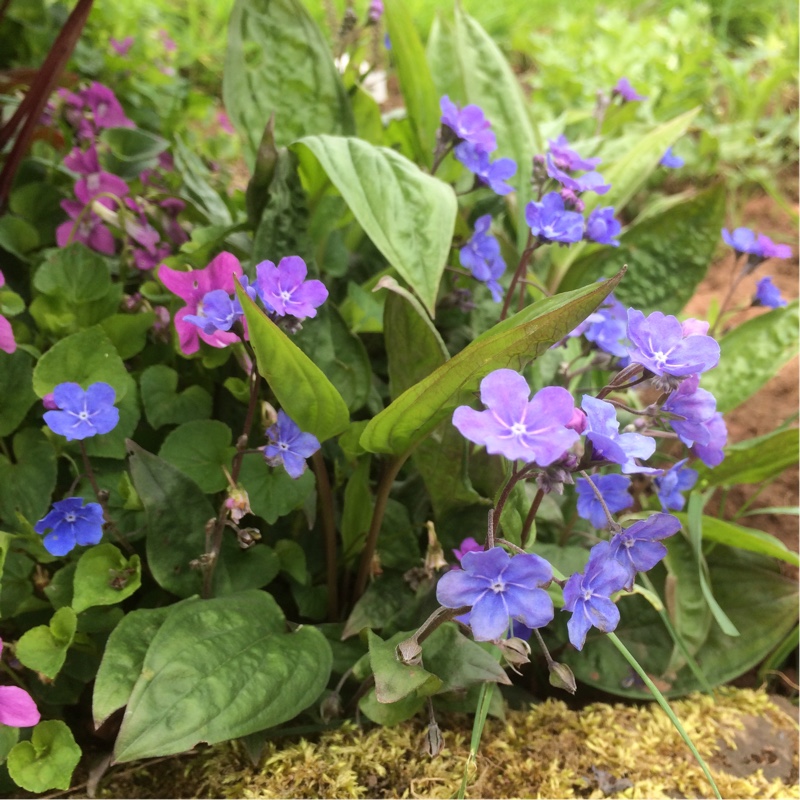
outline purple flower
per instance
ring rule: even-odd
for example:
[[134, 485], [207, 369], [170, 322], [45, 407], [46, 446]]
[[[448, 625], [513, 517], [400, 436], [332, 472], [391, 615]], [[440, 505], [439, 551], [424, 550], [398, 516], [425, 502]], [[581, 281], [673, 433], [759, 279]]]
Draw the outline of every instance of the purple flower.
[[671, 536], [681, 528], [681, 523], [675, 516], [664, 513], [656, 513], [643, 520], [637, 522], [613, 536], [610, 542], [609, 555], [626, 570], [625, 588], [630, 591], [633, 586], [637, 572], [648, 571], [666, 555], [668, 549], [658, 540]]
[[626, 77], [621, 77], [613, 88], [612, 91], [612, 96], [617, 95], [627, 102], [636, 101], [642, 101], [648, 98], [639, 94], [632, 86]]
[[562, 170], [558, 168], [554, 160], [550, 154], [546, 155], [546, 164], [547, 174], [552, 178], [556, 180], [563, 186], [575, 192], [581, 192], [592, 191], [600, 195], [607, 193], [610, 188], [610, 184], [604, 184], [602, 175], [594, 171], [585, 173], [581, 176], [571, 176]]
[[[17, 346], [11, 324], [5, 316], [0, 315], [0, 350], [10, 354], [16, 351]], [[1, 270], [0, 273], [0, 287], [5, 286], [5, 279]]]
[[68, 382], [57, 385], [53, 390], [53, 398], [59, 410], [49, 411], [43, 415], [45, 422], [52, 431], [65, 437], [67, 441], [80, 440], [109, 432], [115, 428], [119, 420], [119, 411], [114, 405], [115, 399], [115, 391], [109, 384], [102, 382], [92, 383], [85, 392], [78, 383]]
[[788, 259], [792, 257], [792, 251], [790, 246], [785, 244], [778, 244], [774, 242], [767, 236], [763, 234], [759, 234], [757, 238], [757, 245], [760, 250], [760, 253], [763, 259], [775, 258]]
[[682, 419], [668, 419], [669, 424], [678, 435], [686, 446], [690, 447], [694, 444], [707, 445], [710, 440], [709, 424], [716, 414], [716, 398], [706, 390], [699, 388], [699, 375], [693, 375], [686, 378], [669, 396], [662, 406], [662, 410], [669, 413], [679, 415]]
[[380, 0], [371, 0], [368, 11], [368, 23], [375, 24], [379, 21], [384, 12], [384, 3]]
[[567, 625], [570, 642], [579, 650], [583, 648], [588, 631], [592, 626], [603, 632], [611, 632], [617, 627], [620, 617], [618, 608], [610, 599], [610, 595], [623, 588], [626, 577], [626, 571], [610, 554], [610, 543], [603, 541], [591, 548], [589, 560], [583, 573], [574, 573], [563, 588], [564, 610], [573, 613]]
[[91, 249], [106, 255], [114, 255], [115, 249], [115, 241], [113, 235], [94, 211], [87, 209], [84, 213], [85, 205], [75, 200], [63, 200], [60, 204], [62, 209], [69, 215], [70, 219], [57, 227], [56, 232], [56, 242], [59, 247], [65, 247], [72, 242], [81, 242]]
[[661, 476], [653, 478], [657, 495], [664, 511], [671, 510], [681, 511], [685, 504], [685, 499], [681, 493], [692, 488], [697, 483], [698, 475], [696, 470], [686, 467], [687, 459], [683, 459], [675, 464]]
[[454, 149], [455, 158], [476, 175], [480, 182], [486, 185], [499, 195], [507, 195], [513, 191], [513, 187], [504, 182], [515, 175], [517, 168], [516, 162], [508, 158], [501, 158], [491, 161], [488, 152], [479, 146], [469, 142], [463, 142]]
[[753, 301], [754, 305], [766, 306], [774, 309], [787, 305], [787, 301], [782, 297], [779, 288], [773, 284], [771, 276], [766, 276], [758, 281], [755, 295]]
[[134, 43], [134, 39], [132, 36], [128, 36], [121, 40], [118, 40], [113, 37], [110, 37], [109, 42], [113, 50], [120, 56], [126, 56]]
[[[0, 724], [12, 727], [31, 727], [37, 725], [40, 720], [40, 714], [33, 699], [28, 692], [18, 686], [4, 685], [0, 687]], [[3, 643], [0, 638], [0, 653], [2, 653]]]
[[547, 387], [539, 390], [530, 401], [530, 388], [523, 376], [511, 369], [499, 369], [489, 374], [480, 383], [480, 397], [487, 410], [479, 412], [467, 406], [458, 406], [453, 415], [453, 423], [463, 436], [473, 442], [484, 445], [489, 454], [500, 454], [511, 460], [520, 459], [527, 463], [534, 462], [541, 466], [547, 466], [558, 460], [579, 438], [576, 432], [566, 427], [573, 417], [574, 401], [569, 392], [561, 387]]
[[236, 322], [243, 317], [243, 311], [240, 304], [235, 296], [232, 297], [222, 289], [217, 289], [205, 294], [198, 306], [198, 315], [185, 315], [183, 320], [198, 326], [206, 335], [212, 335], [218, 331], [229, 331]]
[[43, 535], [49, 528], [53, 531], [44, 537], [43, 545], [54, 556], [64, 556], [78, 545], [94, 545], [100, 542], [103, 532], [103, 510], [99, 503], [87, 503], [84, 507], [84, 500], [79, 497], [72, 497], [54, 503], [51, 511], [34, 525], [34, 531]]
[[612, 404], [584, 394], [581, 405], [587, 416], [586, 436], [593, 446], [593, 461], [608, 461], [621, 465], [622, 472], [627, 474], [636, 473], [655, 474], [661, 470], [638, 465], [635, 459], [647, 459], [654, 453], [656, 444], [654, 439], [637, 433], [619, 433], [619, 422], [616, 416], [616, 409]]
[[109, 87], [93, 81], [89, 88], [82, 90], [80, 94], [83, 101], [92, 113], [95, 128], [135, 127], [134, 123], [126, 116], [113, 91]]
[[462, 569], [449, 571], [441, 577], [437, 586], [437, 600], [443, 606], [449, 608], [472, 607], [468, 615], [468, 622], [477, 641], [490, 641], [502, 637], [509, 627], [510, 619], [518, 620], [531, 628], [540, 628], [552, 621], [554, 614], [553, 604], [547, 592], [541, 588], [552, 580], [552, 569], [548, 562], [534, 554], [519, 554], [512, 557], [499, 546], [486, 551], [467, 552], [462, 559]]
[[744, 227], [739, 227], [730, 232], [724, 228], [721, 230], [723, 240], [736, 251], [742, 253], [746, 253], [761, 256], [762, 252], [757, 240], [756, 235], [752, 230]]
[[306, 459], [319, 450], [321, 445], [316, 437], [309, 433], [302, 432], [299, 427], [283, 410], [279, 410], [276, 423], [267, 430], [266, 434], [270, 441], [264, 450], [265, 457], [268, 464], [275, 466], [282, 463], [287, 473], [294, 479], [300, 478], [306, 469]]
[[720, 345], [710, 336], [697, 334], [684, 336], [682, 326], [676, 317], [658, 312], [654, 312], [647, 317], [640, 311], [630, 308], [628, 312], [628, 336], [633, 345], [627, 350], [632, 362], [640, 364], [657, 376], [685, 377], [689, 375], [704, 372], [716, 366], [720, 356]]
[[281, 259], [277, 267], [270, 261], [263, 261], [256, 266], [257, 275], [256, 284], [259, 296], [264, 303], [279, 316], [291, 315], [298, 319], [316, 316], [316, 310], [328, 298], [328, 290], [320, 280], [306, 280], [307, 268], [304, 260], [296, 255]]
[[466, 553], [471, 552], [484, 551], [484, 546], [480, 544], [472, 537], [468, 537], [463, 540], [458, 548], [452, 550], [453, 553], [458, 560], [461, 561]]
[[569, 145], [568, 141], [562, 133], [555, 139], [548, 140], [549, 149], [555, 164], [559, 169], [568, 170], [592, 170], [601, 163], [601, 158], [596, 158], [584, 159], [574, 150]]
[[679, 156], [675, 155], [672, 151], [672, 147], [668, 147], [659, 162], [659, 165], [667, 168], [676, 169], [684, 166], [685, 160]]
[[610, 294], [602, 306], [587, 318], [588, 324], [583, 333], [586, 339], [608, 354], [623, 358], [627, 358], [627, 312], [624, 306]]
[[492, 152], [497, 148], [495, 134], [490, 130], [491, 124], [485, 117], [481, 108], [475, 105], [468, 105], [460, 109], [445, 95], [440, 100], [440, 106], [442, 113], [441, 123], [451, 130], [459, 141], [471, 143], [486, 153]]
[[487, 285], [495, 302], [500, 302], [503, 296], [503, 291], [498, 281], [504, 272], [506, 267], [500, 252], [500, 246], [496, 238], [489, 233], [491, 226], [491, 215], [485, 215], [478, 218], [475, 223], [475, 231], [465, 246], [460, 249], [459, 254], [460, 263], [472, 273], [473, 277]]
[[620, 243], [616, 238], [620, 233], [621, 229], [621, 225], [618, 220], [614, 217], [614, 211], [613, 207], [595, 208], [590, 214], [586, 223], [585, 238], [596, 243], [610, 245], [618, 248]]
[[[610, 474], [593, 476], [592, 481], [602, 496], [605, 503], [611, 513], [616, 513], [633, 506], [633, 498], [628, 490], [631, 483], [629, 479], [621, 475]], [[603, 507], [589, 482], [581, 477], [576, 484], [576, 490], [578, 495], [577, 508], [578, 515], [582, 518], [588, 520], [594, 528], [601, 529], [608, 527], [609, 523]]]
[[708, 442], [703, 444], [696, 440], [691, 447], [691, 452], [709, 467], [714, 467], [721, 463], [724, 458], [724, 453], [723, 449], [727, 441], [727, 428], [721, 413], [717, 412], [706, 425], [708, 432]]
[[547, 241], [555, 241], [563, 243], [577, 243], [583, 236], [584, 220], [580, 213], [565, 210], [564, 201], [557, 192], [549, 192], [543, 197], [541, 202], [530, 201], [526, 207], [525, 216], [533, 235]]

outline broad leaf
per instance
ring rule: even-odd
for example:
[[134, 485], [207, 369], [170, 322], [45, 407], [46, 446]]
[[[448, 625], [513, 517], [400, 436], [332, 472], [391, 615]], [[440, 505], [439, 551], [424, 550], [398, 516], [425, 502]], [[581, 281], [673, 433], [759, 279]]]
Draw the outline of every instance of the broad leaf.
[[81, 751], [66, 723], [60, 720], [49, 720], [39, 723], [33, 730], [30, 741], [18, 742], [8, 755], [7, 764], [9, 774], [14, 782], [27, 791], [39, 794], [50, 789], [70, 789], [72, 774], [81, 757]]
[[417, 665], [404, 664], [395, 658], [395, 646], [408, 637], [408, 633], [398, 633], [386, 642], [371, 631], [368, 631], [369, 655], [370, 664], [375, 680], [376, 699], [381, 703], [393, 703], [410, 696], [427, 696], [436, 693], [442, 686], [441, 679]]
[[33, 357], [21, 349], [17, 349], [14, 353], [10, 354], [0, 350], [0, 436], [8, 436], [18, 427], [37, 398], [33, 390], [32, 378], [33, 374]]
[[111, 288], [111, 280], [106, 261], [101, 255], [81, 243], [73, 243], [66, 247], [50, 250], [48, 256], [35, 273], [33, 281], [35, 289], [47, 295], [58, 296], [70, 305], [77, 305], [101, 299], [107, 295]]
[[304, 505], [307, 499], [315, 490], [316, 483], [313, 472], [308, 470], [297, 480], [288, 475], [283, 467], [269, 467], [260, 454], [249, 453], [244, 456], [238, 482], [247, 490], [253, 513], [262, 518], [271, 526], [279, 518]]
[[195, 385], [190, 386], [182, 392], [177, 392], [178, 380], [178, 372], [161, 364], [148, 367], [141, 375], [140, 384], [143, 406], [149, 424], [156, 429], [168, 424], [177, 424], [206, 419], [210, 416], [212, 408], [212, 397], [203, 387]]
[[56, 455], [52, 445], [41, 431], [33, 428], [25, 428], [15, 435], [13, 441], [13, 461], [0, 453], [0, 516], [9, 527], [18, 527], [17, 514], [21, 514], [29, 523], [33, 524], [44, 516], [49, 506], [51, 495], [55, 487], [57, 474]]
[[191, 479], [207, 494], [223, 490], [229, 485], [224, 470], [230, 471], [232, 458], [236, 450], [231, 446], [232, 434], [230, 428], [223, 423], [215, 420], [196, 420], [179, 426], [166, 437], [159, 452], [159, 457], [175, 466]]
[[141, 565], [139, 556], [135, 554], [126, 559], [117, 547], [109, 543], [103, 543], [88, 549], [81, 557], [78, 562], [74, 580], [74, 592], [72, 604], [75, 613], [79, 613], [93, 606], [117, 604], [130, 596], [141, 586]]
[[56, 611], [48, 625], [40, 625], [27, 630], [17, 642], [16, 656], [23, 665], [43, 674], [52, 680], [57, 676], [64, 664], [69, 647], [74, 639], [77, 623], [76, 612], [71, 608], [65, 607]]

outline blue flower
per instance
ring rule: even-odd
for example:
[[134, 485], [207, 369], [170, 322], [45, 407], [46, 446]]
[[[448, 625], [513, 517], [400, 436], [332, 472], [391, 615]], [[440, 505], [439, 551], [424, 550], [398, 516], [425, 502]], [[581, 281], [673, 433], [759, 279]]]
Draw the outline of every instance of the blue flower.
[[612, 96], [616, 95], [622, 97], [623, 102], [642, 101], [648, 98], [641, 95], [635, 90], [626, 77], [621, 77], [613, 88], [612, 91]]
[[699, 387], [699, 375], [692, 375], [682, 381], [676, 390], [672, 392], [662, 406], [662, 411], [677, 415], [681, 419], [668, 419], [669, 424], [678, 435], [683, 443], [689, 447], [696, 443], [707, 446], [711, 437], [708, 426], [716, 412], [716, 400], [712, 393]]
[[91, 384], [85, 392], [78, 383], [69, 382], [57, 385], [52, 392], [53, 399], [59, 410], [49, 411], [44, 414], [44, 421], [52, 431], [65, 437], [68, 441], [85, 439], [100, 434], [108, 433], [115, 428], [119, 420], [119, 410], [114, 406], [115, 398], [115, 391], [109, 384], [102, 382]]
[[205, 294], [198, 305], [198, 315], [185, 315], [184, 320], [196, 325], [207, 335], [212, 335], [217, 331], [229, 331], [237, 321], [243, 317], [243, 311], [241, 305], [235, 295], [232, 297], [222, 289], [217, 289]]
[[583, 236], [584, 222], [582, 215], [576, 212], [566, 210], [563, 198], [556, 192], [549, 192], [543, 197], [541, 202], [530, 201], [526, 207], [525, 217], [533, 235], [547, 241], [555, 241], [568, 244], [580, 241]]
[[611, 632], [617, 627], [620, 617], [618, 608], [610, 599], [610, 595], [622, 589], [627, 575], [625, 569], [610, 555], [610, 543], [603, 541], [591, 548], [589, 560], [583, 573], [576, 573], [571, 576], [564, 587], [563, 594], [564, 603], [563, 610], [573, 613], [567, 625], [570, 642], [579, 650], [582, 650], [589, 628], [594, 627], [603, 632]]
[[787, 301], [782, 297], [779, 288], [773, 284], [771, 276], [766, 276], [758, 281], [756, 292], [754, 297], [753, 304], [765, 306], [775, 309], [787, 305]]
[[320, 449], [320, 444], [317, 438], [309, 433], [302, 432], [299, 426], [281, 409], [278, 413], [277, 422], [267, 430], [266, 434], [270, 441], [264, 450], [266, 461], [272, 466], [282, 463], [288, 474], [295, 479], [300, 478], [306, 468], [306, 459]]
[[102, 507], [98, 503], [90, 502], [85, 505], [81, 497], [73, 497], [54, 503], [51, 511], [34, 525], [34, 531], [43, 535], [49, 528], [53, 531], [44, 537], [43, 545], [54, 556], [63, 556], [70, 552], [77, 545], [94, 545], [100, 542], [103, 532], [102, 528], [104, 520]]
[[601, 158], [594, 158], [584, 159], [574, 150], [569, 146], [569, 142], [563, 134], [554, 139], [548, 140], [549, 149], [555, 164], [559, 169], [578, 170], [592, 170], [601, 163]]
[[614, 211], [613, 207], [595, 208], [590, 214], [586, 224], [585, 238], [596, 243], [610, 245], [618, 248], [620, 243], [616, 238], [620, 233], [621, 229], [621, 225], [618, 220], [614, 217]]
[[455, 158], [476, 175], [479, 180], [500, 195], [507, 195], [513, 191], [513, 187], [504, 182], [515, 175], [517, 168], [516, 162], [508, 158], [501, 158], [491, 161], [488, 152], [477, 145], [470, 142], [463, 142], [455, 147], [454, 152]]
[[[628, 490], [631, 484], [630, 480], [622, 475], [611, 474], [593, 476], [592, 481], [602, 496], [605, 503], [611, 513], [616, 513], [633, 506], [633, 498]], [[588, 520], [594, 528], [601, 529], [608, 527], [608, 520], [602, 505], [589, 482], [581, 477], [576, 484], [576, 490], [578, 495], [577, 508], [578, 515], [582, 518]]]
[[605, 184], [602, 176], [595, 171], [587, 172], [581, 176], [571, 176], [559, 168], [550, 153], [546, 155], [546, 166], [547, 174], [552, 178], [556, 180], [563, 186], [575, 192], [581, 192], [592, 191], [600, 195], [607, 193], [610, 188], [610, 184]]
[[737, 252], [751, 254], [761, 256], [761, 248], [758, 243], [756, 235], [752, 230], [744, 227], [738, 227], [731, 232], [723, 228], [721, 232], [723, 240]]
[[721, 413], [717, 411], [710, 420], [705, 424], [708, 431], [708, 441], [702, 444], [698, 441], [694, 442], [690, 449], [692, 453], [703, 461], [705, 465], [713, 468], [721, 463], [724, 458], [724, 447], [727, 441], [727, 428]]
[[553, 620], [554, 612], [552, 600], [544, 588], [552, 579], [552, 569], [549, 563], [535, 554], [519, 554], [512, 557], [499, 546], [486, 551], [467, 552], [461, 559], [462, 569], [449, 571], [441, 577], [437, 586], [437, 600], [443, 606], [449, 608], [472, 606], [467, 619], [477, 641], [490, 641], [502, 637], [509, 628], [510, 619], [518, 620], [530, 628], [541, 628]]
[[475, 223], [475, 231], [465, 246], [460, 249], [459, 254], [460, 263], [469, 270], [476, 279], [485, 283], [491, 292], [494, 301], [499, 303], [503, 296], [503, 291], [498, 280], [505, 270], [506, 266], [500, 252], [500, 246], [496, 238], [489, 233], [491, 225], [491, 215], [485, 215], [478, 218]]
[[637, 572], [647, 572], [666, 555], [667, 549], [659, 540], [675, 534], [681, 527], [681, 523], [675, 516], [664, 513], [656, 513], [643, 520], [637, 522], [613, 536], [609, 543], [609, 555], [622, 566], [626, 573], [625, 588], [631, 591]]
[[679, 156], [675, 155], [672, 151], [672, 147], [668, 147], [659, 162], [659, 165], [668, 168], [679, 168], [684, 166], [685, 160]]
[[683, 459], [675, 464], [661, 476], [654, 479], [657, 495], [664, 511], [671, 510], [680, 511], [684, 506], [686, 501], [682, 493], [692, 488], [697, 483], [698, 475], [696, 470], [686, 467], [687, 459]]
[[485, 117], [482, 109], [476, 105], [467, 105], [461, 110], [445, 95], [440, 99], [441, 119], [442, 124], [451, 130], [458, 140], [475, 145], [485, 153], [493, 152], [497, 147], [494, 133], [490, 130], [491, 124]]
[[609, 461], [621, 465], [622, 472], [627, 474], [636, 473], [656, 474], [662, 471], [637, 464], [636, 459], [647, 459], [654, 453], [656, 444], [654, 439], [637, 433], [619, 433], [619, 422], [616, 416], [616, 409], [612, 404], [588, 395], [583, 395], [581, 406], [586, 413], [587, 421], [586, 435], [592, 445], [593, 461]]

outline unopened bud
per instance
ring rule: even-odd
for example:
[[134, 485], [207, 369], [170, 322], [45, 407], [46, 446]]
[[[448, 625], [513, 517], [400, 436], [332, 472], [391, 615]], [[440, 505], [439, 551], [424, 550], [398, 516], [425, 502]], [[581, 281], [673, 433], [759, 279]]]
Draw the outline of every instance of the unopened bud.
[[343, 713], [343, 708], [339, 692], [330, 692], [325, 698], [320, 705], [320, 714], [322, 721], [326, 724], [332, 720], [340, 718]]
[[229, 489], [228, 496], [224, 502], [225, 507], [228, 509], [230, 518], [235, 524], [239, 523], [244, 515], [253, 513], [250, 506], [248, 494], [244, 488], [238, 485], [234, 488]]
[[395, 649], [395, 656], [397, 660], [408, 665], [419, 665], [422, 660], [422, 648], [415, 638], [411, 638], [399, 643]]
[[517, 637], [511, 637], [511, 638], [499, 641], [498, 646], [505, 660], [514, 672], [520, 674], [517, 667], [525, 664], [530, 663], [530, 657], [531, 649], [528, 643], [522, 639]]
[[574, 675], [572, 671], [567, 665], [557, 662], [551, 662], [549, 665], [549, 681], [552, 686], [563, 689], [575, 695], [577, 687]]
[[443, 549], [437, 538], [433, 521], [427, 521], [426, 524], [428, 535], [428, 545], [424, 564], [426, 572], [431, 575], [438, 570], [447, 568], [448, 564], [444, 557]]
[[265, 428], [271, 427], [277, 423], [277, 410], [269, 403], [265, 401], [261, 403], [261, 414], [263, 423]]
[[241, 549], [248, 549], [261, 539], [261, 534], [259, 530], [251, 527], [238, 530], [237, 533], [237, 540]]
[[444, 740], [439, 726], [434, 722], [428, 726], [423, 743], [422, 752], [426, 753], [432, 758], [438, 756], [441, 752], [444, 746]]

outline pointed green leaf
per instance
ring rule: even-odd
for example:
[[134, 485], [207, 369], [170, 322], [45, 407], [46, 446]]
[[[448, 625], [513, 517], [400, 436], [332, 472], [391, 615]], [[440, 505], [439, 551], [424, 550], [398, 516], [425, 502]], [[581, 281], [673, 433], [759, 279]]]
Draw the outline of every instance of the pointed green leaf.
[[79, 559], [74, 580], [74, 591], [72, 607], [77, 614], [91, 607], [99, 605], [112, 605], [120, 602], [133, 594], [141, 585], [141, 565], [139, 556], [134, 554], [127, 560], [116, 546], [106, 542], [90, 548]]
[[256, 354], [259, 373], [266, 379], [284, 411], [303, 431], [314, 434], [321, 442], [342, 432], [349, 423], [349, 412], [345, 401], [324, 374], [247, 295], [237, 283], [237, 294], [245, 312], [251, 344]]
[[64, 664], [69, 647], [73, 640], [77, 625], [76, 613], [68, 606], [56, 611], [48, 625], [37, 626], [25, 632], [17, 643], [16, 656], [22, 664], [53, 679], [57, 676]]
[[13, 461], [0, 452], [0, 516], [9, 526], [19, 528], [16, 514], [21, 514], [29, 523], [33, 524], [44, 516], [49, 506], [51, 495], [55, 487], [57, 474], [56, 456], [52, 445], [41, 431], [33, 428], [24, 428], [15, 435], [13, 441]]
[[439, 284], [450, 250], [457, 209], [456, 196], [449, 185], [423, 172], [413, 163], [393, 150], [371, 145], [359, 139], [328, 136], [309, 136], [292, 145], [296, 151], [308, 150], [318, 161], [349, 207], [358, 222], [381, 253], [418, 295], [431, 315], [433, 315]]
[[33, 374], [33, 356], [18, 348], [13, 354], [0, 351], [0, 436], [8, 436], [18, 427], [37, 398], [33, 390], [32, 378]]
[[572, 292], [549, 298], [522, 311], [489, 330], [428, 376], [410, 388], [370, 421], [360, 440], [361, 445], [370, 452], [402, 454], [419, 442], [473, 390], [488, 372], [503, 367], [519, 368], [534, 359], [571, 330], [600, 304], [622, 277], [621, 272], [616, 278]]
[[34, 729], [30, 741], [18, 742], [12, 749], [8, 756], [7, 763], [9, 774], [14, 782], [29, 792], [40, 793], [50, 789], [69, 789], [73, 772], [81, 757], [81, 751], [66, 723], [60, 720], [50, 720], [39, 723]]

